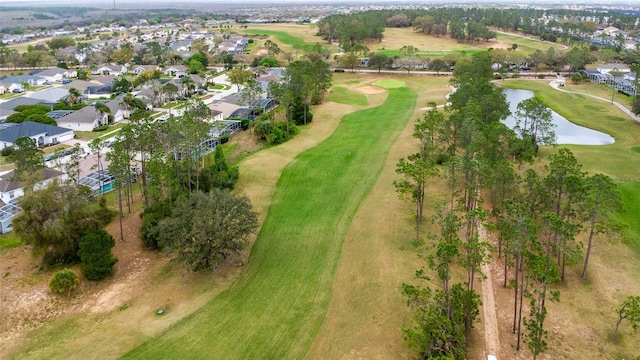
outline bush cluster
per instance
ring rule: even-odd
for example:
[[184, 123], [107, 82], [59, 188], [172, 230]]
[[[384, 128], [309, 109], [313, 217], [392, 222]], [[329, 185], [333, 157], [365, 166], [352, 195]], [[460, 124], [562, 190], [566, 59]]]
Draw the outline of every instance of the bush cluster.
[[52, 279], [49, 284], [51, 291], [56, 294], [61, 294], [68, 293], [74, 289], [75, 289], [79, 282], [78, 276], [72, 270], [68, 269], [64, 269], [64, 270], [57, 272]]

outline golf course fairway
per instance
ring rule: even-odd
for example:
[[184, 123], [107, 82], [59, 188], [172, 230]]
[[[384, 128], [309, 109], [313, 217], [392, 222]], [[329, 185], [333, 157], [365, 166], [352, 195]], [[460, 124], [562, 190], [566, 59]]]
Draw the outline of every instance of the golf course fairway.
[[265, 220], [260, 230], [245, 271], [235, 284], [194, 313], [124, 356], [128, 359], [300, 359], [304, 357], [323, 321], [331, 297], [332, 287], [344, 239], [353, 217], [375, 183], [384, 165], [391, 146], [409, 121], [414, 109], [417, 95], [409, 89], [402, 87], [388, 90], [388, 99], [378, 107], [359, 111], [345, 116], [333, 134], [321, 144], [300, 154], [282, 173]]

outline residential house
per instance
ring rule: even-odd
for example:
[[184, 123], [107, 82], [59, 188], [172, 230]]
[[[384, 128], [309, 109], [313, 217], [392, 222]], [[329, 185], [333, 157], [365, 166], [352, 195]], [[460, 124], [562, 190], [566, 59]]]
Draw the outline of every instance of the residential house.
[[220, 101], [215, 101], [212, 103], [208, 105], [209, 109], [210, 109], [217, 112], [221, 112], [222, 114], [223, 119], [227, 119], [230, 118], [233, 113], [237, 110], [241, 108], [241, 106], [231, 103], [218, 100]]
[[159, 70], [160, 68], [156, 65], [137, 65], [132, 67], [129, 71], [130, 72], [134, 74], [139, 76], [143, 73], [147, 71]]
[[625, 50], [631, 51], [634, 50], [638, 50], [640, 45], [639, 43], [634, 40], [627, 40], [624, 42], [624, 46]]
[[18, 88], [23, 89], [23, 82], [31, 86], [37, 86], [46, 84], [47, 80], [43, 77], [31, 75], [15, 75], [13, 76], [5, 76], [0, 78], [0, 83], [7, 84], [14, 84], [18, 86]]
[[[3, 204], [15, 203], [15, 200], [23, 196], [24, 196], [24, 182], [17, 181], [15, 178], [15, 173], [13, 170], [1, 176], [0, 177], [0, 199]], [[38, 177], [38, 182], [34, 184], [33, 190], [38, 190], [44, 188], [55, 179], [62, 182], [68, 178], [66, 173], [52, 168], [45, 168], [33, 175]]]
[[163, 74], [165, 75], [174, 77], [178, 78], [182, 77], [186, 75], [187, 70], [186, 66], [182, 65], [173, 65], [165, 68], [164, 67]]
[[55, 67], [44, 70], [41, 70], [32, 72], [32, 75], [40, 76], [46, 79], [50, 83], [59, 82], [63, 79], [67, 78], [77, 77], [77, 71], [70, 69], [66, 69]]
[[65, 84], [59, 87], [61, 88], [69, 90], [69, 89], [74, 88], [80, 91], [80, 92], [84, 92], [87, 88], [91, 86], [95, 86], [97, 84], [87, 81], [80, 80], [76, 80], [71, 83]]
[[0, 94], [11, 93], [13, 90], [18, 89], [22, 90], [22, 85], [19, 83], [8, 82], [4, 82], [0, 79]]
[[34, 92], [26, 96], [35, 99], [41, 100], [48, 103], [55, 103], [64, 98], [68, 96], [69, 90], [59, 87], [53, 87]]
[[620, 33], [620, 29], [617, 28], [612, 26], [610, 26], [603, 29], [602, 30], [603, 33], [609, 36], [614, 37]]
[[93, 75], [108, 75], [119, 76], [127, 72], [126, 66], [122, 65], [102, 65], [91, 71]]
[[606, 63], [608, 64], [599, 65], [596, 70], [603, 74], [607, 74], [611, 72], [612, 70], [616, 69], [623, 73], [628, 73], [631, 71], [629, 67], [628, 66], [624, 64], [612, 63]]
[[61, 127], [77, 131], [91, 131], [96, 127], [108, 124], [108, 114], [101, 115], [94, 106], [88, 106], [62, 117], [57, 120], [58, 126]]
[[23, 105], [28, 105], [42, 103], [42, 100], [27, 97], [23, 96], [19, 96], [21, 97], [14, 98], [4, 102], [0, 102], [0, 122], [7, 118], [7, 117], [16, 112], [13, 110], [16, 106]]
[[30, 121], [26, 121], [21, 123], [6, 123], [0, 124], [0, 148], [3, 148], [13, 146], [16, 139], [20, 137], [29, 137], [34, 140], [37, 144], [39, 146], [51, 145], [70, 140], [74, 138], [74, 134], [72, 130], [58, 126], [43, 124]]
[[88, 99], [95, 99], [107, 97], [111, 96], [112, 83], [106, 83], [108, 84], [101, 85], [89, 86], [83, 91], [83, 95]]
[[[122, 101], [116, 99], [116, 100], [109, 101], [104, 104], [111, 110], [111, 115], [110, 115], [113, 123], [118, 123], [124, 120], [125, 116], [125, 111], [124, 107], [120, 104], [121, 102]], [[128, 113], [127, 116], [128, 118]]]

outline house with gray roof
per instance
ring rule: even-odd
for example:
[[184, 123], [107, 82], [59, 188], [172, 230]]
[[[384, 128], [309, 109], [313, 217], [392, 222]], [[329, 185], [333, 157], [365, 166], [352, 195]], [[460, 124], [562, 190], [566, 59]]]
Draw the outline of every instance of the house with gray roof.
[[[112, 100], [105, 103], [105, 104], [111, 111], [111, 115], [110, 115], [113, 123], [118, 123], [124, 120], [125, 116], [125, 112], [124, 108], [121, 104], [120, 105], [121, 101], [116, 99], [117, 100]], [[126, 114], [127, 116], [128, 118], [128, 114]]]
[[156, 65], [134, 65], [128, 72], [133, 73], [139, 76], [140, 75], [145, 72], [148, 71], [160, 70], [160, 67]]
[[57, 67], [53, 67], [48, 69], [37, 71], [32, 72], [32, 75], [38, 76], [44, 78], [51, 83], [57, 82], [63, 80], [61, 79], [68, 78], [77, 77], [77, 71], [70, 69], [65, 69]]
[[36, 99], [44, 101], [50, 103], [55, 103], [62, 99], [67, 97], [68, 93], [68, 90], [63, 88], [57, 87], [52, 87], [45, 89], [31, 93], [27, 97]]
[[186, 75], [187, 68], [183, 65], [174, 65], [166, 67], [163, 71], [163, 74], [174, 77], [181, 77]]
[[70, 140], [74, 138], [74, 134], [73, 131], [66, 128], [33, 122], [31, 121], [27, 121], [20, 123], [6, 123], [0, 124], [0, 149], [14, 145], [15, 140], [21, 137], [28, 137], [34, 140], [38, 146], [51, 145]]
[[43, 77], [31, 75], [15, 75], [13, 76], [5, 76], [0, 78], [0, 82], [7, 84], [12, 84], [10, 83], [18, 84], [27, 83], [31, 86], [43, 85], [48, 81]]
[[[0, 200], [4, 206], [4, 204], [15, 203], [15, 200], [23, 196], [24, 196], [24, 182], [16, 181], [14, 172], [13, 170], [1, 176], [0, 177]], [[44, 188], [56, 178], [62, 181], [67, 180], [67, 174], [59, 170], [45, 167], [32, 176], [38, 176], [37, 182], [32, 189], [37, 190]]]
[[92, 106], [86, 106], [86, 107], [68, 114], [56, 120], [59, 127], [60, 127], [77, 131], [91, 131], [96, 127], [108, 124], [108, 115], [102, 115]]
[[118, 76], [123, 74], [127, 71], [125, 66], [123, 65], [102, 65], [91, 71], [93, 75], [109, 75]]
[[46, 103], [39, 99], [31, 98], [23, 96], [19, 96], [21, 97], [14, 98], [10, 100], [0, 103], [0, 122], [5, 120], [7, 117], [16, 112], [13, 110], [16, 106], [23, 105], [29, 105], [33, 104]]

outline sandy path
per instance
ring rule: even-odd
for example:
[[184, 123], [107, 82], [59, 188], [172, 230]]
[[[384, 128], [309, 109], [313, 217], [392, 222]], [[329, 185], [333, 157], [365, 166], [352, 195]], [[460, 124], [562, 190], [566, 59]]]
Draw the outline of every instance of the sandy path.
[[[486, 355], [496, 355], [500, 349], [499, 328], [496, 313], [496, 307], [494, 297], [494, 292], [492, 280], [491, 262], [487, 262], [482, 265], [481, 268], [486, 277], [482, 281], [482, 297], [485, 334], [485, 349]], [[490, 241], [487, 237], [486, 230], [483, 225], [478, 227], [479, 236], [481, 241]]]

